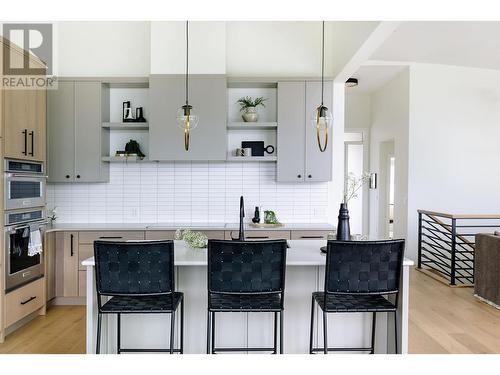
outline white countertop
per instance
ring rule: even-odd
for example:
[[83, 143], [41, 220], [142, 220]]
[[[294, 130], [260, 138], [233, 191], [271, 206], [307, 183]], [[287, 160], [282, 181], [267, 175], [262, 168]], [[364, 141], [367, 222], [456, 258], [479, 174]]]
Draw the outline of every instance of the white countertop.
[[[290, 247], [287, 253], [287, 258], [286, 262], [287, 266], [320, 266], [325, 264], [326, 255], [320, 251], [320, 247], [326, 245], [326, 241], [322, 240], [288, 240]], [[207, 262], [207, 249], [193, 249], [186, 245], [184, 241], [174, 241], [175, 252], [174, 255], [175, 257], [174, 262], [176, 266], [206, 266]], [[82, 262], [82, 266], [95, 266], [94, 257], [90, 257]], [[406, 257], [403, 263], [404, 266], [411, 266], [415, 263]]]
[[[54, 223], [48, 229], [48, 231], [105, 231], [109, 230], [118, 231], [126, 231], [165, 230], [188, 229], [201, 231], [214, 230], [239, 230], [239, 224], [213, 223], [125, 223], [98, 223], [94, 224], [84, 223]], [[245, 230], [252, 231], [257, 231], [261, 230], [266, 231], [307, 230], [305, 231], [314, 230], [329, 231], [334, 229], [333, 225], [326, 223], [290, 223], [280, 227], [267, 228], [258, 228], [252, 227], [248, 224], [245, 224]]]

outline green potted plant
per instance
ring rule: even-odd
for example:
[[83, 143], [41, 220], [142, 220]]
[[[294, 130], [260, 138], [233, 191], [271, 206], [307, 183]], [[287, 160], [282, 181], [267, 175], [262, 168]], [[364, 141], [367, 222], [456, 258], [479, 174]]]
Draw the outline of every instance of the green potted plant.
[[264, 101], [268, 100], [263, 97], [258, 97], [254, 99], [250, 96], [246, 96], [239, 99], [237, 102], [240, 106], [240, 112], [244, 112], [242, 117], [245, 122], [258, 122], [258, 116], [257, 107], [260, 106], [265, 107]]

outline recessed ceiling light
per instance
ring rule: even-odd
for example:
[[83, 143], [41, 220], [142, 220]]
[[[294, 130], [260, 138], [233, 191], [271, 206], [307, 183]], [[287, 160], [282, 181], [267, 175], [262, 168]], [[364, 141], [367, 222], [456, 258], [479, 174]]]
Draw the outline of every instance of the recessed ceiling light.
[[358, 85], [358, 79], [356, 78], [349, 78], [345, 83], [345, 87], [354, 87]]

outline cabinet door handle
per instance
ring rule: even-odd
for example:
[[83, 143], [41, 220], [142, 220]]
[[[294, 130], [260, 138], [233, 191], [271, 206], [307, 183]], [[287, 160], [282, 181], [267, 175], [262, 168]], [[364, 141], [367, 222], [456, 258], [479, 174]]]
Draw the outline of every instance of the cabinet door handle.
[[301, 178], [301, 174], [299, 174], [298, 173], [297, 178]]
[[22, 133], [24, 136], [24, 151], [22, 153], [23, 155], [27, 155], [28, 154], [27, 147], [28, 147], [27, 144], [27, 136], [28, 132], [26, 128], [25, 130], [22, 131]]
[[34, 131], [32, 131], [28, 134], [31, 136], [31, 150], [30, 155], [33, 156], [34, 156]]
[[70, 178], [70, 175], [66, 175], [65, 178], [68, 179]]
[[315, 236], [300, 236], [301, 239], [323, 239], [326, 237], [319, 235]]
[[81, 176], [79, 175], [75, 176], [78, 178], [76, 179], [80, 179]]
[[99, 237], [99, 239], [121, 239], [124, 237], [120, 236], [103, 236]]
[[19, 303], [22, 305], [24, 305], [32, 301], [38, 297], [35, 296], [33, 296], [28, 299]]
[[74, 251], [73, 240], [74, 236], [72, 233], [70, 236], [70, 254], [72, 258], [74, 255]]
[[309, 173], [308, 178], [312, 178], [312, 174], [311, 176]]

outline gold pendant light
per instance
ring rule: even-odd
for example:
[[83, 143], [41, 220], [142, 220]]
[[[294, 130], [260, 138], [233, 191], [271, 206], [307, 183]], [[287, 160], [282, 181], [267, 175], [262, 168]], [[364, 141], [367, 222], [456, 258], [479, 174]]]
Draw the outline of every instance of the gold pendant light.
[[189, 23], [190, 22], [186, 21], [186, 64], [185, 87], [185, 93], [186, 97], [185, 104], [178, 110], [176, 119], [179, 127], [183, 130], [184, 134], [184, 145], [185, 151], [189, 151], [190, 139], [190, 132], [197, 127], [199, 121], [199, 117], [193, 112], [193, 107], [189, 104], [189, 100], [188, 96], [189, 92], [189, 28]]
[[[324, 97], [324, 47], [325, 43], [324, 32], [325, 23], [323, 20], [322, 25], [322, 40], [321, 61], [322, 65], [321, 70], [321, 103], [314, 111], [312, 119], [312, 124], [316, 129], [316, 136], [319, 150], [322, 152], [326, 151], [328, 145], [329, 133], [329, 129], [331, 126], [333, 121], [331, 113], [328, 108], [324, 105], [323, 101]], [[324, 133], [324, 142], [321, 141], [321, 133]]]

